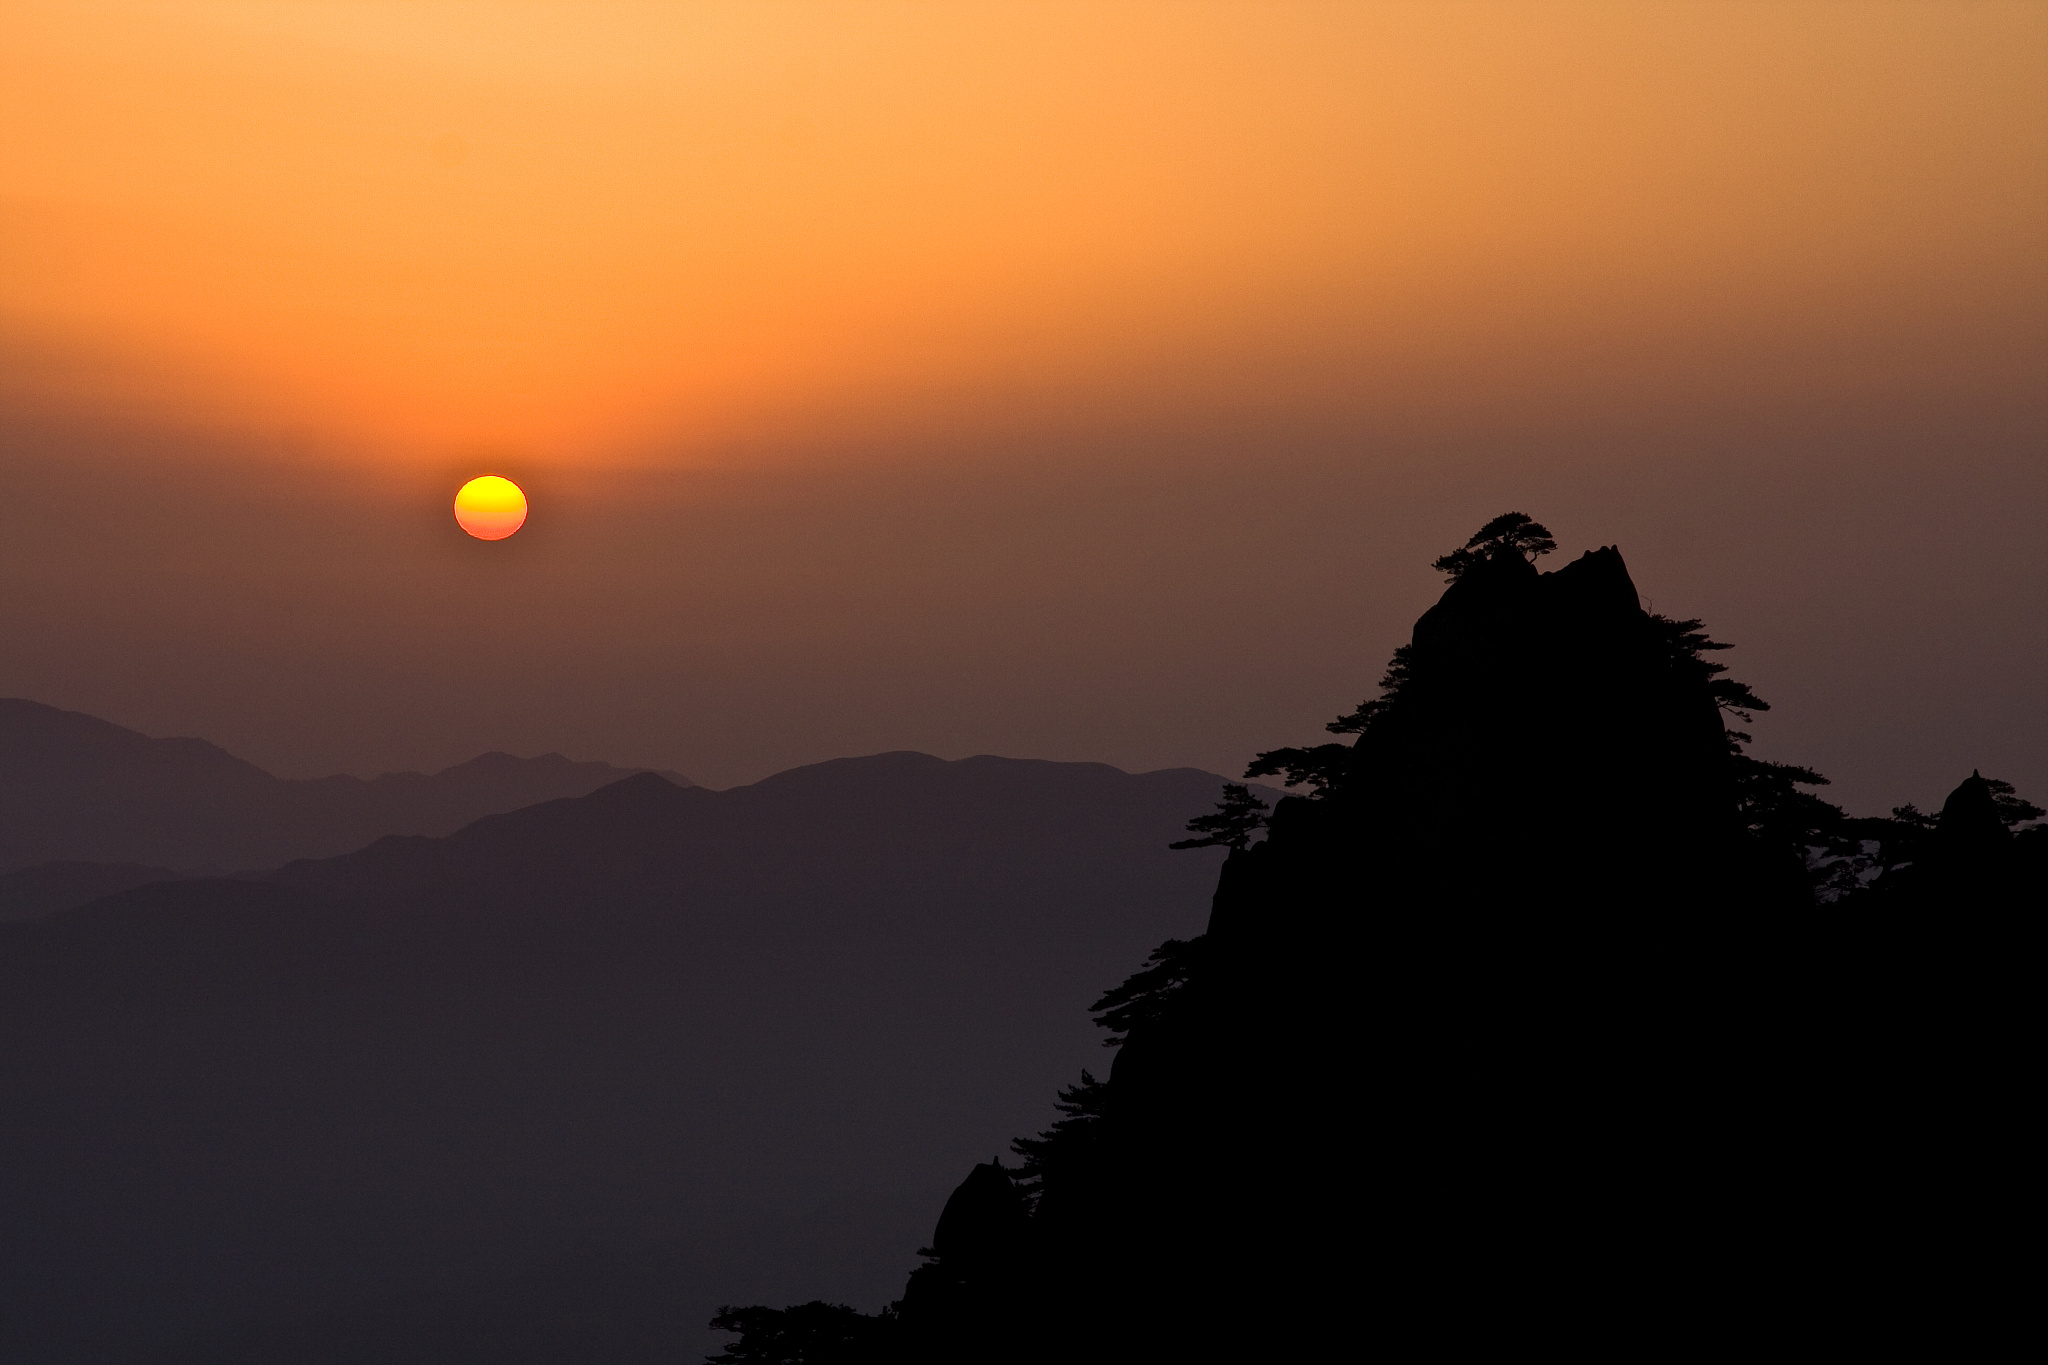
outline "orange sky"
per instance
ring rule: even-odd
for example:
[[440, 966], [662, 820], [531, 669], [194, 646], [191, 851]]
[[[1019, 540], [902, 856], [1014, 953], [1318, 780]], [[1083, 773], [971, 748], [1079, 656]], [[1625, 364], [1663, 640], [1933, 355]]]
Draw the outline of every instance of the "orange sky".
[[[10, 1], [0, 76], [0, 689], [164, 734], [200, 734], [288, 775], [450, 765], [491, 747], [673, 768], [720, 786], [801, 762], [895, 747], [1237, 771], [1254, 750], [1302, 742], [1359, 700], [1440, 585], [1426, 565], [1498, 511], [1530, 511], [1571, 551], [1617, 542], [1657, 608], [1705, 616], [1776, 711], [1758, 729], [1766, 753], [1828, 770], [1856, 809], [1936, 799], [1974, 766], [2048, 792], [2048, 3], [1281, 3], [395, 3]], [[456, 485], [485, 471], [517, 479], [533, 518], [505, 542], [469, 541], [449, 517]]]
[[1680, 346], [1717, 334], [1998, 310], [2019, 279], [2038, 294], [2048, 201], [2048, 9], [2039, 4], [1125, 4], [985, 4], [167, 3], [16, 2], [0, 66], [0, 194], [9, 258], [0, 305], [16, 387], [43, 401], [143, 401], [235, 420], [293, 424], [407, 459], [494, 448], [544, 462], [716, 449], [740, 436], [913, 419], [1020, 391], [1118, 403], [1193, 376], [1256, 401], [1308, 338], [1351, 361], [1313, 382], [1334, 393], [1403, 392], [1507, 355], [1547, 384], [1558, 334], [1641, 335]]

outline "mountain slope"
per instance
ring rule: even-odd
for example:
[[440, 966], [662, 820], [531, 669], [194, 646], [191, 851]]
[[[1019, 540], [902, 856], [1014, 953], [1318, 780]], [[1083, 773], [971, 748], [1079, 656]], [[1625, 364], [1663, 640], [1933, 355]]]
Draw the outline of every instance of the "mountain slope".
[[154, 882], [182, 879], [174, 869], [135, 863], [103, 863], [54, 860], [0, 875], [0, 922], [32, 920]]
[[[889, 754], [817, 765], [725, 793], [678, 787], [652, 774], [477, 822], [447, 838], [390, 837], [338, 858], [287, 865], [265, 882], [197, 880], [148, 886], [0, 933], [0, 1189], [13, 1220], [5, 1280], [22, 1298], [0, 1317], [0, 1357], [25, 1362], [141, 1360], [190, 1336], [192, 1359], [307, 1361], [361, 1339], [363, 1359], [401, 1359], [452, 1303], [562, 1303], [550, 1265], [676, 1265], [631, 1275], [660, 1289], [615, 1310], [668, 1344], [697, 1339], [717, 1304], [812, 1289], [871, 1305], [891, 1295], [952, 1170], [1043, 1122], [1044, 1095], [1079, 1066], [1100, 1064], [1084, 1005], [1163, 936], [1199, 928], [1217, 858], [1163, 847], [1217, 797], [1221, 779], [1189, 769], [1132, 776], [1104, 766]], [[424, 1357], [457, 1364], [443, 1341]]]

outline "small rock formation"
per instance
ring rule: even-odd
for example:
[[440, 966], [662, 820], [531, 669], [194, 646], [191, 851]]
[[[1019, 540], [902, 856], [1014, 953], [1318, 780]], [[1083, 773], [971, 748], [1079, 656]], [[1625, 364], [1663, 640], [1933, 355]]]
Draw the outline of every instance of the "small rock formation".
[[974, 1168], [945, 1204], [930, 1246], [919, 1251], [928, 1261], [913, 1272], [898, 1310], [904, 1358], [921, 1362], [994, 1362], [1020, 1360], [1035, 1306], [1024, 1289], [1029, 1276], [1032, 1226], [1027, 1204], [999, 1158]]

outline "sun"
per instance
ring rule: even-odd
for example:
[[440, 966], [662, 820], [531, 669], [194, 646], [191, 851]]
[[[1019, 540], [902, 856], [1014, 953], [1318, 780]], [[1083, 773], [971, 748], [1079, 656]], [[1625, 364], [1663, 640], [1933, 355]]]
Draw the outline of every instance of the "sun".
[[454, 500], [454, 514], [457, 521], [471, 537], [491, 541], [505, 539], [521, 528], [528, 515], [528, 504], [524, 492], [510, 480], [494, 475], [487, 475], [468, 480], [458, 491]]

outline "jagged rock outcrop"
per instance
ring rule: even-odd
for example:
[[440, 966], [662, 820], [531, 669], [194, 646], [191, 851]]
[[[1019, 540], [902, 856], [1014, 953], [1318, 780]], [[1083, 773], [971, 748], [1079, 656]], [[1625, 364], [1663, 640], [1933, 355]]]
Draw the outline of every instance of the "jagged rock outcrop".
[[1696, 1315], [1749, 1271], [1723, 1253], [1736, 1226], [1753, 1212], [1760, 1161], [1739, 1079], [1764, 1053], [1759, 1021], [1777, 1008], [1752, 926], [1811, 902], [1801, 877], [1751, 844], [1737, 817], [1728, 740], [1707, 674], [1642, 607], [1619, 552], [1608, 547], [1544, 575], [1518, 553], [1480, 560], [1417, 623], [1400, 678], [1318, 798], [1281, 801], [1265, 840], [1229, 858], [1194, 969], [1158, 1016], [1132, 1029], [1114, 1065], [1090, 1169], [1047, 1186], [1038, 1217], [1042, 1350], [1085, 1360], [1317, 1359], [1378, 1345], [1436, 1356], [1514, 1345], [1586, 1350], [1641, 1349], [1646, 1318]]
[[1457, 579], [1416, 625], [1407, 661], [1409, 679], [1358, 742], [1351, 780], [1318, 815], [1324, 834], [1352, 846], [1364, 889], [1385, 899], [1391, 877], [1439, 907], [1569, 906], [1573, 914], [1625, 912], [1649, 899], [1709, 904], [1753, 878], [1735, 816], [1726, 732], [1706, 682], [1643, 608], [1619, 551], [1609, 546], [1546, 575], [1516, 554], [1491, 558]]

